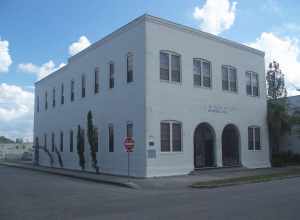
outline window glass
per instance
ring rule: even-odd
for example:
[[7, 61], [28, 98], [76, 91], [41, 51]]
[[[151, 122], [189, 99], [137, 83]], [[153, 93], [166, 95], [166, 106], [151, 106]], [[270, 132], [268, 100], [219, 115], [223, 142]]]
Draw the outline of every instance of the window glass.
[[252, 75], [253, 79], [252, 77], [253, 83], [253, 96], [258, 96], [259, 92], [258, 94], [258, 74], [254, 73], [252, 73]]
[[237, 92], [237, 78], [236, 69], [234, 68], [230, 68], [229, 80], [230, 82], [230, 90], [235, 92], [236, 90]]
[[181, 78], [180, 73], [180, 56], [176, 55], [172, 55], [171, 57], [172, 71], [171, 80], [175, 82], [179, 82], [181, 81], [180, 78]]
[[55, 92], [56, 94], [55, 88], [53, 88], [53, 92], [52, 97], [53, 95], [52, 99], [53, 97], [52, 102], [52, 107], [54, 108], [56, 104], [55, 95], [56, 95]]
[[260, 145], [260, 129], [261, 128], [258, 127], [254, 128], [255, 132], [255, 148], [256, 150], [260, 150], [261, 146]]
[[86, 84], [86, 80], [84, 75], [82, 75], [82, 98], [86, 97], [85, 96]]
[[110, 63], [109, 66], [109, 88], [112, 88], [110, 89], [114, 88], [114, 63]]
[[251, 80], [251, 73], [250, 72], [246, 72], [246, 91], [248, 95], [252, 95], [252, 91]]
[[64, 104], [64, 84], [62, 84], [61, 87], [61, 104]]
[[55, 135], [53, 132], [51, 135], [51, 144], [52, 152], [54, 152], [55, 144]]
[[172, 126], [172, 147], [173, 151], [181, 151], [182, 147], [181, 146], [182, 142], [181, 137], [182, 137], [181, 128], [181, 124], [179, 123], [173, 123]]
[[228, 74], [228, 68], [224, 66], [222, 66], [222, 86], [223, 90], [229, 90]]
[[249, 150], [253, 150], [254, 148], [254, 138], [253, 129], [254, 128], [250, 127], [248, 129], [248, 148]]
[[63, 132], [61, 132], [60, 135], [60, 151], [63, 152]]
[[194, 85], [197, 86], [201, 86], [201, 60], [199, 59], [193, 59], [193, 64], [194, 80]]
[[167, 53], [161, 52], [160, 55], [160, 79], [163, 80], [169, 80], [169, 54]]
[[161, 151], [164, 152], [169, 152], [170, 150], [170, 123], [166, 122], [162, 122], [161, 125]]
[[46, 91], [45, 93], [45, 110], [49, 109], [48, 108], [48, 95]]
[[70, 152], [73, 152], [73, 148], [74, 142], [73, 144], [74, 136], [73, 138], [74, 133], [73, 135], [73, 130], [70, 130]]
[[71, 101], [74, 101], [74, 94], [75, 96], [74, 91], [74, 80], [72, 80], [71, 83]]
[[114, 134], [113, 127], [111, 124], [109, 127], [109, 152], [114, 152]]
[[129, 83], [133, 81], [133, 56], [130, 52], [127, 56], [127, 83]]
[[39, 97], [38, 95], [36, 99], [37, 101], [37, 112], [39, 112]]
[[95, 80], [94, 84], [95, 82], [94, 87], [94, 93], [98, 93], [99, 91], [99, 68], [97, 68], [99, 67], [95, 68], [94, 75], [94, 82]]
[[211, 83], [210, 68], [210, 63], [205, 61], [202, 63], [203, 77], [203, 86], [206, 87], [211, 87]]

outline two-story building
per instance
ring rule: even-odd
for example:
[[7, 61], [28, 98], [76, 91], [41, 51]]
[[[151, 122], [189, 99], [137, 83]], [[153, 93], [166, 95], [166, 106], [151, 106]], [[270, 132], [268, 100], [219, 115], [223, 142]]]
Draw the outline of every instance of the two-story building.
[[[141, 177], [164, 176], [186, 174], [196, 169], [210, 167], [244, 166], [249, 168], [270, 167], [268, 140], [265, 73], [264, 52], [198, 30], [149, 15], [143, 15], [98, 41], [79, 53], [69, 58], [67, 65], [36, 83], [35, 94], [34, 135], [35, 142], [48, 148], [55, 159], [54, 165], [59, 167], [55, 154], [55, 146], [59, 150], [66, 169], [80, 169], [76, 145], [78, 124], [85, 130], [85, 155], [88, 170], [92, 171], [90, 149], [86, 135], [87, 131], [87, 114], [91, 109], [98, 134], [98, 147], [97, 155], [100, 172], [121, 175], [127, 175], [127, 154], [123, 146], [123, 141], [126, 136], [132, 136], [135, 141], [135, 148], [130, 157], [131, 175]], [[39, 165], [49, 166], [49, 158], [44, 151], [38, 150]]]

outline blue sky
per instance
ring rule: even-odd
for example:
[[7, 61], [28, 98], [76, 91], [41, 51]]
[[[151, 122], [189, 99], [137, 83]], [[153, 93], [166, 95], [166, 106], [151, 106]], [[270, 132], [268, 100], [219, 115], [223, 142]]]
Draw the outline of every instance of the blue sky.
[[[299, 56], [300, 20], [300, 2], [296, 0], [287, 0], [283, 1], [273, 0], [238, 0], [234, 1], [230, 0], [153, 0], [149, 1], [133, 0], [108, 1], [104, 0], [53, 0], [49, 1], [29, 0], [24, 1], [12, 0], [0, 0], [0, 136], [4, 135], [14, 138], [18, 136], [30, 138], [32, 134], [33, 106], [33, 83], [40, 77], [46, 75], [63, 63], [67, 63], [67, 59], [70, 55], [70, 46], [75, 42], [83, 43], [78, 39], [83, 36], [85, 40], [92, 43], [139, 16], [145, 13], [164, 18], [196, 28], [204, 30], [241, 43], [247, 44], [266, 51], [266, 61], [274, 59], [278, 60], [287, 76], [288, 81], [300, 87], [300, 75], [293, 70], [300, 66]], [[292, 85], [289, 85], [290, 94], [296, 95]], [[221, 23], [218, 29], [211, 25]], [[80, 44], [79, 48], [85, 48]]]

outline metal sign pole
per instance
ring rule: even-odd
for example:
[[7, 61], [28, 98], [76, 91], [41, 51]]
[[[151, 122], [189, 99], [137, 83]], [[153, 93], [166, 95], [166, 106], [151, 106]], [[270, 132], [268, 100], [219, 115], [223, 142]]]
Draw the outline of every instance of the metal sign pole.
[[130, 172], [130, 154], [129, 150], [127, 150], [128, 154], [128, 180], [129, 182]]

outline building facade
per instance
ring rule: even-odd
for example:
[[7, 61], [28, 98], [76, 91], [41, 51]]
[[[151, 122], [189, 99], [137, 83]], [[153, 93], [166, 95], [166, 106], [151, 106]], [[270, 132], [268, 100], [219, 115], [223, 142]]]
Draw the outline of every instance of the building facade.
[[[98, 147], [97, 155], [100, 172], [121, 175], [127, 175], [127, 154], [123, 146], [123, 141], [126, 136], [134, 136], [135, 148], [130, 157], [131, 175], [139, 177], [148, 177], [187, 174], [195, 169], [208, 167], [241, 166], [253, 168], [270, 166], [268, 135], [266, 120], [266, 95], [264, 53], [248, 47], [201, 31], [148, 15], [143, 15], [70, 58], [67, 65], [36, 83], [34, 133], [35, 143], [46, 147], [55, 159], [55, 146], [59, 151], [66, 169], [80, 169], [77, 152], [77, 128], [79, 124], [87, 133], [87, 113], [91, 110], [98, 133]], [[85, 134], [85, 147], [86, 169], [92, 171], [90, 148]], [[49, 166], [49, 156], [43, 151], [37, 150], [39, 165]], [[53, 166], [59, 166], [56, 158]]]

